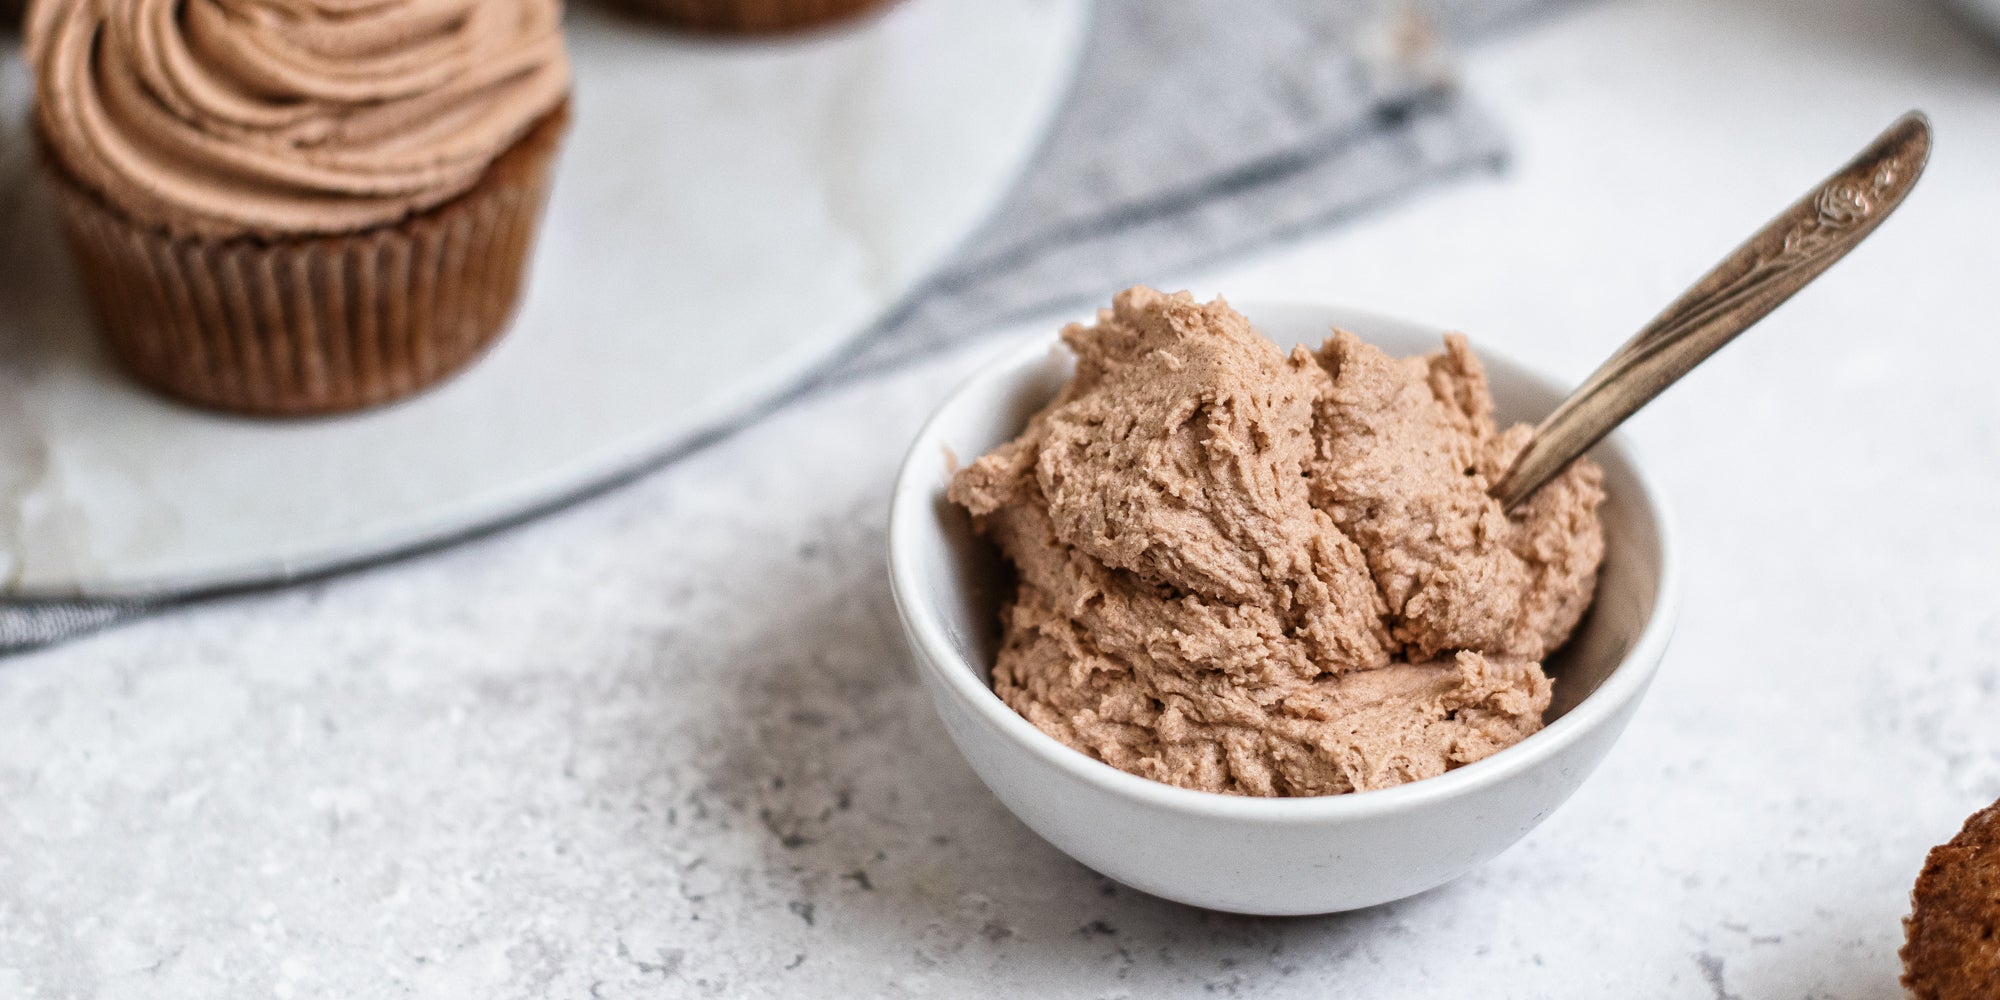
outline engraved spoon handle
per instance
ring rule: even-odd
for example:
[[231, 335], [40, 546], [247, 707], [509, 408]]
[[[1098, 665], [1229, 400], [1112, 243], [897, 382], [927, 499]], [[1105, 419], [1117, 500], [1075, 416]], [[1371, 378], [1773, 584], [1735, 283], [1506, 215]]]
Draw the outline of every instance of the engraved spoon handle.
[[1508, 510], [1515, 507], [1659, 393], [1824, 272], [1876, 228], [1903, 200], [1922, 172], [1931, 146], [1931, 127], [1922, 112], [1912, 111], [1899, 119], [1850, 162], [1741, 245], [1617, 351], [1537, 427], [1533, 438], [1491, 492]]

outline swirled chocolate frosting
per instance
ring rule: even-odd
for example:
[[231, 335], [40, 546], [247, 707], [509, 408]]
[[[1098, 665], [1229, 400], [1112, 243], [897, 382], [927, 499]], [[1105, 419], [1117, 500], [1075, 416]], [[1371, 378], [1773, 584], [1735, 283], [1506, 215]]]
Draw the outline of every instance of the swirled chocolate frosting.
[[35, 0], [27, 21], [27, 48], [36, 74], [38, 127], [54, 158], [77, 180], [134, 218], [175, 231], [213, 236], [340, 233], [388, 224], [440, 204], [472, 187], [492, 162], [565, 97], [570, 83], [557, 0]]

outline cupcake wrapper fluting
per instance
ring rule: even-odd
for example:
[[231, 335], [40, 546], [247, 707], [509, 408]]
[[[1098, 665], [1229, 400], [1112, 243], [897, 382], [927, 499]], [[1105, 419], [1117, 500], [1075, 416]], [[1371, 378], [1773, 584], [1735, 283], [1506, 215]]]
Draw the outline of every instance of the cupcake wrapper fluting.
[[626, 6], [635, 11], [686, 27], [715, 32], [734, 33], [782, 32], [807, 28], [847, 18], [886, 4], [886, 0], [623, 0]]
[[551, 165], [568, 118], [566, 105], [549, 114], [493, 164], [471, 191], [399, 223], [349, 234], [215, 239], [175, 234], [131, 220], [52, 164], [65, 228], [102, 327], [118, 363], [140, 381], [172, 397], [215, 409], [262, 415], [304, 415], [355, 410], [406, 396], [459, 371], [493, 342], [511, 319], [546, 196]]

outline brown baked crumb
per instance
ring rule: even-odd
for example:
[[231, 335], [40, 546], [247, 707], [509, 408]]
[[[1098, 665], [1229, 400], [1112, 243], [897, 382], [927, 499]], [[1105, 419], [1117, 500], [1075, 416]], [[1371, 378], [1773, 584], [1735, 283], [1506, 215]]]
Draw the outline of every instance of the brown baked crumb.
[[2000, 801], [1970, 817], [1956, 837], [1931, 851], [1912, 892], [1912, 913], [1905, 921], [1907, 941], [1901, 952], [1905, 968], [1903, 983], [1918, 1000], [1993, 1000], [2000, 997]]

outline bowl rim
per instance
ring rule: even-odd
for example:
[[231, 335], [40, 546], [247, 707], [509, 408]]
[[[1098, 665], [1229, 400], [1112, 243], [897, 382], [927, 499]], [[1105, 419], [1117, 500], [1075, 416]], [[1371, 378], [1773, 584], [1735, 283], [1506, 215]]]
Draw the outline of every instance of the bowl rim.
[[[1598, 445], [1622, 458], [1650, 515], [1659, 550], [1655, 603], [1644, 628], [1603, 682], [1563, 716], [1514, 746], [1440, 775], [1382, 789], [1309, 797], [1253, 797], [1187, 789], [1128, 773], [1059, 742], [1012, 709], [981, 678], [986, 672], [954, 651], [934, 605], [917, 597], [914, 534], [935, 521], [929, 513], [935, 493], [936, 469], [919, 465], [937, 460], [942, 426], [976, 387], [1024, 376], [1062, 346], [1052, 335], [1042, 334], [993, 355], [948, 393], [922, 425], [900, 463], [892, 489], [887, 536], [889, 578], [897, 612], [918, 655], [918, 665], [980, 719], [1034, 757], [1083, 784], [1160, 809], [1214, 818], [1281, 824], [1369, 818], [1463, 796], [1534, 769], [1559, 756], [1588, 733], [1607, 724], [1646, 690], [1664, 655], [1678, 615], [1679, 569], [1670, 508], [1626, 434], [1615, 432]], [[1236, 308], [1253, 318], [1263, 309], [1301, 309], [1336, 313], [1347, 319], [1445, 332], [1446, 328], [1328, 302], [1247, 301]], [[1479, 346], [1481, 359], [1496, 359], [1532, 377], [1560, 388], [1563, 381], [1502, 351]]]

